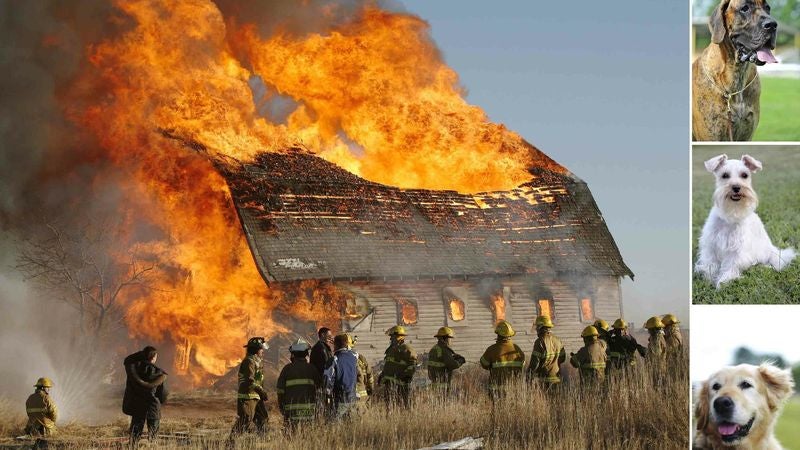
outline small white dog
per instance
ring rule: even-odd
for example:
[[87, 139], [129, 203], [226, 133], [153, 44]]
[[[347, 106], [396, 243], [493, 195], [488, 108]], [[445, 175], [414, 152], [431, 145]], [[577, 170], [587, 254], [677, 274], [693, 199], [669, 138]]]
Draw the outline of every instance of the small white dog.
[[743, 155], [740, 160], [728, 160], [727, 155], [723, 154], [710, 159], [704, 163], [707, 170], [715, 175], [716, 187], [713, 197], [713, 206], [703, 228], [699, 243], [699, 255], [695, 270], [713, 283], [718, 290], [722, 284], [739, 277], [742, 271], [756, 264], [767, 264], [780, 271], [788, 266], [795, 257], [795, 251], [791, 248], [780, 250], [773, 245], [759, 217], [755, 212], [758, 202], [758, 198], [751, 184], [751, 175], [762, 168], [762, 163], [748, 155]]

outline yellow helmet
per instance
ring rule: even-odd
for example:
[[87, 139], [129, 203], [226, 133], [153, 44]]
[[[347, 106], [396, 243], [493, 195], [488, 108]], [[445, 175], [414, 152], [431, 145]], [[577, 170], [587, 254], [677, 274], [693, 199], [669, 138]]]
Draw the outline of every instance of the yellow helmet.
[[504, 320], [502, 320], [497, 324], [494, 332], [499, 336], [504, 337], [511, 337], [516, 334], [512, 327], [510, 323]]
[[667, 326], [674, 324], [679, 324], [680, 322], [676, 317], [675, 315], [671, 314], [666, 314], [661, 319], [664, 325]]
[[649, 329], [660, 328], [664, 328], [664, 324], [658, 316], [653, 316], [647, 320], [645, 324], [645, 328]]
[[447, 327], [441, 327], [438, 331], [434, 337], [448, 337], [452, 338], [456, 337], [454, 332], [451, 328]]
[[600, 329], [607, 331], [609, 330], [609, 326], [607, 322], [602, 319], [598, 319], [594, 322], [593, 326], [599, 330]]
[[595, 327], [590, 325], [585, 328], [584, 329], [581, 334], [581, 337], [585, 338], [588, 337], [595, 336], [599, 336], [599, 332], [598, 331]]
[[49, 378], [45, 377], [41, 377], [43, 378], [39, 378], [34, 386], [34, 387], [45, 388], [51, 388], [53, 385], [52, 381]]
[[613, 324], [613, 328], [616, 329], [626, 329], [628, 326], [625, 320], [621, 318], [618, 318]]
[[399, 325], [397, 325], [390, 328], [386, 331], [386, 334], [390, 336], [394, 335], [403, 336], [408, 336], [404, 327]]
[[535, 324], [537, 329], [542, 327], [553, 328], [554, 326], [552, 321], [549, 316], [541, 315], [536, 318]]

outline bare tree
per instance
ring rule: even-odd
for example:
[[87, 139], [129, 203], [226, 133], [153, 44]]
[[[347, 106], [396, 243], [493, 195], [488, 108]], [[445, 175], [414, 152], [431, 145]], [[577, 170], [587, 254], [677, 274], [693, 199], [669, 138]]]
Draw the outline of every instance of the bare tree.
[[138, 254], [135, 246], [128, 247], [120, 225], [90, 221], [80, 226], [59, 224], [44, 219], [41, 229], [21, 241], [16, 267], [29, 280], [36, 282], [40, 287], [77, 310], [79, 317], [78, 327], [82, 336], [95, 340], [106, 332], [113, 325], [119, 325], [124, 316], [123, 305], [124, 295], [135, 289], [147, 289], [150, 278], [157, 266], [155, 262], [145, 260]]

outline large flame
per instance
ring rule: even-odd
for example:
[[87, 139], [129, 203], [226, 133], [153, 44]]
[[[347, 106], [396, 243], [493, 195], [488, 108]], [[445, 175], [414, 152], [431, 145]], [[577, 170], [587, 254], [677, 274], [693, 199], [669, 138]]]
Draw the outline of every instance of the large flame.
[[[119, 213], [127, 219], [132, 232], [160, 262], [159, 276], [147, 293], [128, 296], [127, 323], [131, 336], [177, 345], [176, 368], [206, 382], [209, 375], [222, 375], [241, 355], [241, 347], [248, 335], [269, 335], [286, 329], [272, 321], [273, 309], [280, 305], [296, 318], [335, 326], [346, 296], [330, 285], [315, 283], [269, 290], [257, 271], [239, 225], [226, 184], [207, 159], [163, 137], [159, 130], [172, 130], [203, 144], [217, 155], [247, 160], [264, 151], [280, 151], [299, 142], [317, 154], [373, 181], [404, 187], [481, 191], [513, 188], [531, 177], [527, 169], [534, 165], [564, 173], [562, 168], [501, 125], [490, 123], [482, 110], [465, 102], [456, 73], [445, 65], [430, 38], [427, 24], [415, 16], [367, 7], [329, 33], [296, 36], [280, 31], [261, 37], [254, 26], [226, 19], [211, 0], [129, 0], [115, 2], [125, 19], [115, 18], [123, 32], [87, 48], [88, 62], [69, 90], [59, 95], [70, 118], [90, 130], [126, 181], [124, 188], [129, 209]], [[256, 87], [292, 102], [293, 108], [282, 121], [271, 122], [260, 113]]]

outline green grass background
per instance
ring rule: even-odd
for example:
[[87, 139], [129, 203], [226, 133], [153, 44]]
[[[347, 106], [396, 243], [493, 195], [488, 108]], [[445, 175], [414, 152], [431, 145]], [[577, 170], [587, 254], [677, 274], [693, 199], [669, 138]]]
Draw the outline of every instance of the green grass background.
[[775, 431], [778, 439], [783, 446], [788, 449], [800, 449], [800, 427], [797, 425], [800, 424], [800, 397], [796, 396], [791, 399], [787, 403], [776, 425]]
[[[762, 162], [764, 169], [753, 176], [753, 184], [759, 196], [759, 204], [757, 210], [773, 243], [780, 248], [800, 246], [800, 146], [724, 146], [694, 145], [692, 163], [692, 235], [693, 265], [696, 260], [700, 233], [712, 205], [711, 197], [714, 189], [714, 177], [704, 169], [703, 162], [718, 154], [725, 153], [731, 158], [740, 158], [742, 154], [749, 154]], [[693, 274], [693, 302], [707, 304], [748, 303], [800, 303], [800, 262], [796, 259], [789, 267], [780, 272], [761, 265], [750, 268], [739, 279], [723, 284], [721, 290], [716, 290], [713, 285], [697, 274]]]
[[761, 76], [761, 108], [759, 124], [753, 137], [753, 141], [800, 141], [800, 79], [790, 78], [781, 78]]

